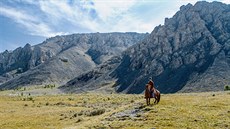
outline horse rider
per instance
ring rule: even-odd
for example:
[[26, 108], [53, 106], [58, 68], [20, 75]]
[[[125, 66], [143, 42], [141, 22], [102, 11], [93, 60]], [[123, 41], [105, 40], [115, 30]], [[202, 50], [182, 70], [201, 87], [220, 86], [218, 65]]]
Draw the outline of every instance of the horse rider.
[[154, 87], [154, 82], [152, 81], [152, 77], [150, 77], [149, 80], [148, 84], [151, 85], [151, 89], [150, 87], [151, 91], [150, 89], [150, 95], [151, 93], [153, 98], [154, 97], [156, 92], [155, 85]]

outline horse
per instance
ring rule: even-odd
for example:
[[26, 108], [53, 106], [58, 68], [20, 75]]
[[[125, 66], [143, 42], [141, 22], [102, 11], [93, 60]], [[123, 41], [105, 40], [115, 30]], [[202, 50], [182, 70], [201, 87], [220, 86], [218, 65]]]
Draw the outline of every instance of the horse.
[[154, 94], [154, 96], [152, 96], [151, 91], [151, 85], [147, 84], [146, 83], [145, 96], [147, 105], [150, 105], [150, 99], [154, 97], [155, 99], [154, 104], [155, 104], [159, 103], [160, 99], [160, 92], [156, 89], [155, 93], [153, 90]]

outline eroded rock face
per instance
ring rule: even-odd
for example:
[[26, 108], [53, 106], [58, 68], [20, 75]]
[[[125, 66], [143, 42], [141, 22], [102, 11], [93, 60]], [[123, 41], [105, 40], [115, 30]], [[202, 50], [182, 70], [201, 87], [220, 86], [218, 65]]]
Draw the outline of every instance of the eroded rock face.
[[31, 46], [28, 44], [22, 48], [18, 48], [12, 52], [6, 51], [0, 54], [0, 83], [4, 83], [0, 87], [5, 89], [10, 88], [14, 88], [18, 86], [31, 85], [54, 84], [63, 84], [67, 81], [84, 72], [90, 70], [96, 66], [106, 61], [113, 56], [118, 55], [128, 47], [136, 43], [144, 38], [148, 34], [128, 33], [103, 33], [81, 34], [77, 34], [62, 36], [58, 36], [48, 39], [39, 45]]
[[[115, 80], [111, 74], [112, 71], [117, 68], [121, 61], [121, 55], [117, 55], [119, 56], [115, 56], [101, 64], [94, 68], [94, 69], [77, 76], [73, 79], [69, 81], [65, 84], [58, 88], [60, 89], [64, 92], [69, 93], [78, 93], [85, 92], [93, 90], [93, 91], [98, 90], [102, 91], [101, 90], [100, 88], [102, 88], [106, 86], [108, 86], [108, 88], [104, 88], [104, 90], [110, 92], [114, 92], [114, 90], [112, 87], [113, 84], [114, 86], [114, 82]], [[111, 88], [113, 89], [110, 89]]]
[[[214, 91], [223, 90], [224, 85], [230, 84], [230, 74], [229, 69], [230, 63], [229, 59], [230, 47], [230, 6], [219, 2], [214, 2], [210, 3], [206, 2], [197, 2], [194, 6], [190, 4], [181, 7], [179, 11], [171, 18], [166, 18], [163, 26], [158, 26], [153, 30], [151, 34], [139, 43], [127, 49], [123, 54], [120, 62], [114, 69], [107, 72], [109, 77], [116, 81], [116, 88], [117, 92], [134, 93], [141, 93], [144, 89], [149, 77], [153, 78], [156, 86], [162, 93], [171, 93], [181, 91], [185, 92], [200, 91]], [[90, 78], [89, 81], [95, 85], [97, 81], [93, 81]], [[105, 78], [104, 75], [100, 77]], [[76, 87], [78, 84], [76, 81]]]

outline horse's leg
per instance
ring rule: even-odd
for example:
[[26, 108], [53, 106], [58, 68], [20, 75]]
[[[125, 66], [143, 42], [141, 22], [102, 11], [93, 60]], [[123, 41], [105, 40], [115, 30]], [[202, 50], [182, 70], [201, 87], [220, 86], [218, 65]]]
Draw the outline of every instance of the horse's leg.
[[146, 98], [147, 107], [149, 104], [150, 106], [150, 98]]
[[154, 97], [155, 101], [154, 100], [154, 105], [157, 101], [157, 97]]
[[155, 97], [155, 102], [158, 104], [160, 100], [160, 93], [157, 93]]
[[154, 100], [155, 98], [154, 105], [157, 101], [157, 95], [155, 91], [154, 94]]

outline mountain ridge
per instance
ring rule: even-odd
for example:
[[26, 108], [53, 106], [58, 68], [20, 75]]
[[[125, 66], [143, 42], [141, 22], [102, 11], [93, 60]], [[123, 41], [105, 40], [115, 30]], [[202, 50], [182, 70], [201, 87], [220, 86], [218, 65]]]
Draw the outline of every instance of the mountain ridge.
[[[105, 72], [106, 76], [102, 75], [98, 78], [102, 80], [105, 78], [110, 78], [110, 82], [114, 82], [113, 86], [117, 92], [130, 93], [142, 93], [149, 77], [153, 78], [156, 85], [159, 90], [164, 93], [184, 92], [209, 91], [216, 91], [223, 90], [224, 86], [230, 84], [230, 72], [228, 72], [230, 68], [230, 51], [229, 47], [230, 41], [230, 5], [225, 4], [218, 2], [198, 2], [194, 5], [189, 4], [185, 6], [181, 6], [180, 10], [171, 18], [166, 18], [164, 25], [155, 27], [151, 34], [140, 42], [124, 51], [120, 62], [115, 66], [113, 70], [108, 70]], [[99, 79], [94, 80], [93, 74], [85, 83], [83, 79], [93, 72], [89, 72], [70, 81], [71, 83], [75, 82], [74, 86], [69, 83], [60, 88], [64, 90], [78, 87], [79, 88], [89, 87], [93, 89], [93, 85], [98, 85], [97, 80]], [[83, 86], [82, 81], [86, 84], [90, 81], [90, 84]], [[98, 68], [97, 70], [100, 72], [100, 68]]]
[[[0, 62], [2, 71], [0, 75], [11, 74], [18, 77], [12, 77], [6, 82], [0, 85], [1, 88], [14, 88], [20, 86], [30, 85], [55, 84], [62, 84], [72, 78], [72, 77], [80, 74], [84, 71], [90, 70], [99, 64], [107, 60], [114, 55], [118, 55], [128, 47], [137, 42], [149, 34], [141, 34], [133, 32], [129, 32], [123, 33], [115, 32], [117, 33], [101, 33], [79, 34], [75, 34], [63, 36], [58, 36], [48, 39], [41, 44], [30, 47], [29, 51], [24, 51], [29, 54], [29, 61], [20, 61], [20, 58], [17, 58], [18, 54], [14, 51], [12, 52], [13, 54], [9, 55], [9, 59], [5, 58], [1, 52], [0, 56], [1, 58]], [[21, 66], [17, 65], [17, 62], [23, 62], [25, 66], [33, 66], [21, 71], [21, 74], [17, 73]], [[15, 64], [18, 67], [3, 71], [5, 67], [10, 67]], [[95, 56], [91, 54], [92, 51], [100, 52], [97, 57], [92, 57]], [[17, 48], [24, 52], [23, 48]], [[10, 61], [15, 58], [13, 63]], [[32, 61], [32, 65], [28, 65], [31, 63]], [[26, 45], [24, 48], [28, 46]], [[20, 56], [24, 57], [23, 55]], [[44, 77], [40, 76], [43, 75]], [[13, 57], [10, 56], [13, 55]]]

